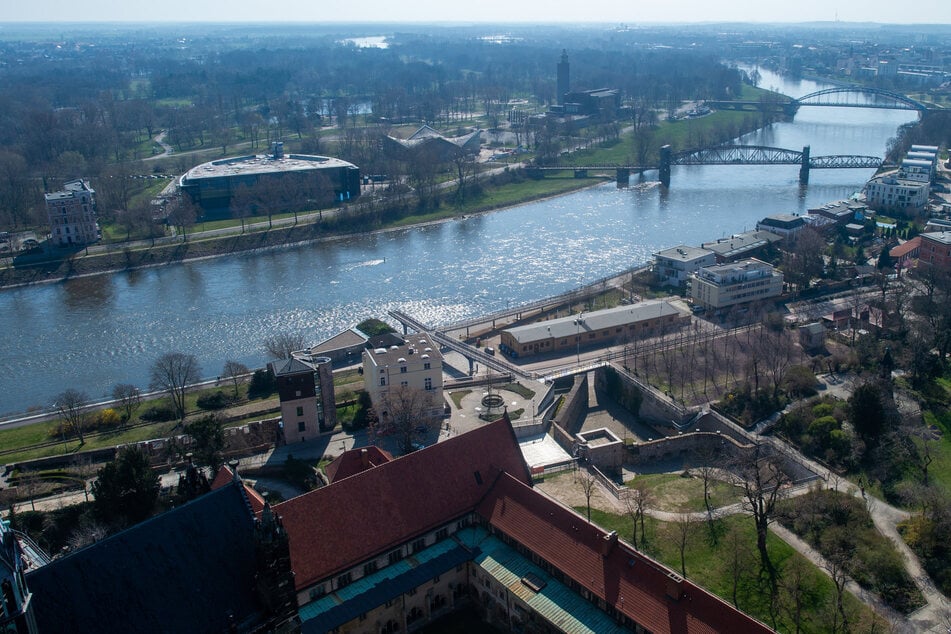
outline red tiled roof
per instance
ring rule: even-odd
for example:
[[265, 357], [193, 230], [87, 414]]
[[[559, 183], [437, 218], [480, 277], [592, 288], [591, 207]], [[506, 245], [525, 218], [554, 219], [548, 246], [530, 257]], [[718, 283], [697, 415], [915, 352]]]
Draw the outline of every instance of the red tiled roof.
[[325, 471], [329, 481], [332, 483], [342, 479], [393, 460], [393, 456], [387, 451], [371, 445], [371, 446], [353, 449], [343, 453], [325, 467]]
[[[622, 541], [611, 546], [606, 557], [601, 554], [608, 534], [572, 511], [513, 478], [503, 475], [478, 507], [478, 512], [493, 526], [529, 549], [610, 605], [651, 631], [657, 633], [741, 632], [746, 633], [769, 632], [769, 628], [687, 580], [683, 580], [667, 568], [635, 551]], [[675, 599], [668, 596], [669, 592], [679, 596]]]
[[[255, 515], [259, 514], [264, 508], [264, 498], [246, 482], [242, 481], [242, 485], [252, 510]], [[224, 465], [219, 470], [216, 475], [210, 486], [211, 490], [216, 490], [230, 484], [234, 478], [234, 473], [228, 466]]]
[[413, 538], [474, 510], [502, 471], [508, 472], [515, 480], [530, 484], [531, 477], [507, 417], [480, 428], [335, 482], [330, 485], [276, 505], [272, 508], [281, 518], [289, 536], [291, 560], [297, 589], [303, 589], [374, 556], [380, 555]]
[[900, 258], [920, 249], [921, 243], [921, 236], [917, 236], [902, 244], [892, 248], [889, 252], [889, 256], [895, 258]]

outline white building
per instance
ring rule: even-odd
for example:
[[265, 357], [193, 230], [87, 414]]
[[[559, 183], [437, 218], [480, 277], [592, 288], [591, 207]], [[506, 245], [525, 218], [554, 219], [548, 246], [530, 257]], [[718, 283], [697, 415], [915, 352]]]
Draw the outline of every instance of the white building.
[[902, 160], [900, 168], [898, 172], [898, 178], [912, 181], [930, 183], [932, 180], [935, 167], [931, 161], [906, 157]]
[[929, 192], [929, 182], [921, 182], [899, 178], [893, 174], [874, 177], [867, 182], [865, 189], [866, 201], [869, 207], [877, 211], [899, 211], [909, 213], [918, 213], [922, 211], [927, 203]]
[[779, 296], [783, 288], [783, 275], [769, 264], [753, 258], [740, 261], [703, 268], [693, 277], [690, 294], [695, 304], [699, 304], [712, 309], [717, 309]]
[[100, 238], [95, 197], [95, 193], [87, 181], [81, 179], [66, 183], [63, 190], [45, 194], [46, 209], [50, 225], [51, 243], [57, 246], [85, 245], [97, 242]]
[[419, 390], [424, 393], [427, 403], [422, 414], [429, 416], [441, 416], [444, 408], [443, 389], [442, 357], [438, 346], [425, 334], [414, 334], [408, 336], [405, 344], [388, 348], [379, 348], [363, 351], [363, 365], [365, 388], [378, 411], [383, 411], [381, 407], [390, 391], [402, 388]]
[[655, 261], [654, 272], [658, 282], [664, 285], [675, 286], [685, 285], [692, 275], [702, 267], [713, 265], [716, 261], [714, 252], [703, 248], [681, 245], [658, 252], [654, 254]]

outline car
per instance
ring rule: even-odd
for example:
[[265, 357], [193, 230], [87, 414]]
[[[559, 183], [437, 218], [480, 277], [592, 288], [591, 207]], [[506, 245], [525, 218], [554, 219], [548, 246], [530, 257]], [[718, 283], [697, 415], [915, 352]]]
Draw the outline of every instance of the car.
[[486, 347], [484, 350], [486, 355], [494, 356], [495, 352], [494, 348], [490, 347]]

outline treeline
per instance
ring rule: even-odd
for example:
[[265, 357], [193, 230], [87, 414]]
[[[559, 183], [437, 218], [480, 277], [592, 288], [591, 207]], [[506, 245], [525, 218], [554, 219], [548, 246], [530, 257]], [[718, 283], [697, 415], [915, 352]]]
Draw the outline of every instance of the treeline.
[[[465, 28], [390, 34], [387, 48], [359, 48], [326, 31], [281, 33], [231, 31], [218, 37], [170, 27], [151, 34], [60, 36], [1, 44], [0, 87], [0, 230], [45, 225], [41, 193], [57, 189], [67, 178], [88, 177], [100, 194], [100, 212], [108, 221], [129, 210], [144, 187], [129, 180], [150, 172], [155, 164], [137, 163], [156, 151], [152, 139], [162, 130], [177, 153], [191, 150], [256, 151], [279, 138], [300, 144], [301, 150], [336, 153], [371, 172], [382, 172], [376, 145], [368, 142], [394, 122], [427, 123], [446, 129], [472, 124], [475, 117], [489, 117], [490, 127], [504, 120], [508, 100], [521, 97], [541, 106], [556, 101], [556, 64], [563, 47], [569, 51], [572, 90], [617, 87], [640, 118], [648, 111], [669, 109], [686, 99], [729, 98], [740, 90], [743, 73], [719, 62], [719, 52], [660, 47], [641, 33], [604, 35], [588, 31], [541, 32], [529, 29], [501, 45]], [[343, 132], [331, 142], [320, 140], [316, 132], [330, 124]], [[191, 166], [186, 156], [165, 165], [176, 173]], [[369, 126], [379, 129], [375, 134], [348, 132]]]

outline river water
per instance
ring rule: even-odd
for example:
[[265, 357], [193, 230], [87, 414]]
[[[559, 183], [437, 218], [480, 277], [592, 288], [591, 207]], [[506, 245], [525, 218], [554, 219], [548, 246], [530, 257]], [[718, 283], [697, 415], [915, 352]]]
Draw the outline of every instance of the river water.
[[[808, 208], [850, 196], [873, 174], [868, 170], [814, 170], [807, 187], [799, 187], [797, 166], [715, 167], [674, 167], [670, 191], [664, 192], [652, 182], [656, 172], [620, 191], [613, 183], [503, 211], [438, 224], [309, 245], [274, 253], [241, 255], [0, 292], [0, 373], [0, 415], [49, 405], [54, 395], [67, 388], [82, 389], [95, 399], [107, 398], [116, 383], [148, 384], [149, 367], [158, 356], [171, 351], [191, 352], [199, 358], [205, 377], [215, 377], [229, 358], [260, 368], [266, 361], [261, 341], [272, 334], [285, 331], [301, 332], [313, 344], [367, 317], [384, 317], [388, 309], [399, 308], [429, 323], [442, 324], [550, 296], [649, 260], [654, 251], [683, 243], [694, 244], [753, 228], [757, 220], [774, 213], [804, 213]], [[916, 118], [913, 112], [855, 108], [803, 107], [791, 123], [778, 123], [743, 138], [742, 143], [796, 149], [810, 144], [812, 155], [857, 154], [881, 156], [898, 126]], [[796, 97], [826, 86], [809, 81], [793, 82], [761, 70], [762, 86]]]

